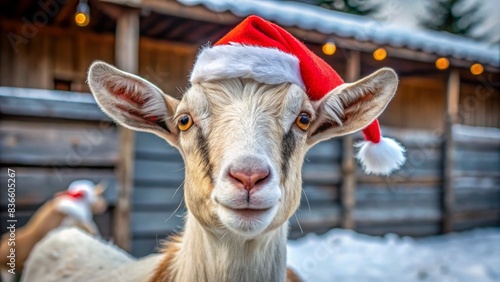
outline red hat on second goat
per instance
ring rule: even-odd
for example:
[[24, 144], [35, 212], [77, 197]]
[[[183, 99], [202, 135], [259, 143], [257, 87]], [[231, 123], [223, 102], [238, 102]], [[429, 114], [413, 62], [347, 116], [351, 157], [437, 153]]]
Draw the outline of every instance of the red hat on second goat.
[[[192, 83], [231, 78], [251, 78], [259, 82], [269, 84], [293, 83], [303, 88], [311, 100], [319, 100], [344, 82], [334, 69], [310, 50], [301, 42], [285, 30], [277, 25], [256, 16], [249, 16], [221, 39], [212, 47], [203, 48], [199, 54], [191, 74], [190, 80]], [[404, 150], [398, 143], [391, 139], [381, 137], [381, 133], [378, 121], [376, 119], [362, 131], [367, 142], [363, 143], [357, 156], [363, 165], [366, 172], [378, 174], [388, 174], [401, 166], [405, 159], [403, 154]]]

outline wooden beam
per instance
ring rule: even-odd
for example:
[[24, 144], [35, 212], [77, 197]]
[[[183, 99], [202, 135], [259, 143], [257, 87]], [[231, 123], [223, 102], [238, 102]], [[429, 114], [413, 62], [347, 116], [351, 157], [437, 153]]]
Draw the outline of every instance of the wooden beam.
[[138, 56], [139, 52], [138, 48], [139, 44], [139, 11], [133, 10], [128, 10], [123, 12], [117, 20], [115, 40], [115, 55], [116, 65], [123, 70], [132, 73], [138, 73]]
[[165, 35], [174, 40], [179, 39], [180, 39], [188, 33], [192, 33], [196, 28], [199, 25], [195, 22], [185, 22], [179, 25], [178, 25], [171, 31], [167, 34]]
[[[458, 114], [459, 99], [460, 85], [460, 77], [459, 70], [455, 69], [450, 72], [450, 73], [448, 77], [447, 92], [447, 114], [451, 116], [453, 119], [457, 119], [456, 118]], [[453, 122], [456, 122], [456, 120], [453, 120]]]
[[50, 118], [70, 120], [87, 120], [92, 121], [109, 120], [105, 114], [100, 110], [92, 96], [87, 93], [70, 92], [54, 90], [36, 89], [12, 87], [0, 87], [0, 115], [23, 116], [42, 118]]
[[174, 28], [172, 27], [176, 25], [176, 19], [172, 17], [171, 17], [164, 20], [158, 22], [148, 30], [143, 31], [148, 35], [157, 36], [155, 35], [160, 35], [164, 38], [167, 33], [168, 35], [168, 29]]
[[[414, 50], [404, 47], [395, 47], [386, 45], [382, 46], [374, 42], [366, 41], [359, 41], [354, 38], [342, 37], [332, 34], [324, 34], [314, 30], [306, 30], [295, 27], [283, 27], [289, 32], [301, 40], [322, 45], [329, 39], [334, 39], [337, 47], [344, 49], [370, 53], [379, 47], [384, 47], [387, 51], [389, 57], [427, 63], [434, 65], [435, 60], [440, 56], [432, 53], [427, 53], [420, 50]], [[473, 62], [465, 59], [449, 58], [450, 64], [455, 67], [465, 68], [468, 69]], [[499, 73], [500, 68], [483, 63], [486, 72]]]
[[[202, 5], [196, 5], [192, 6], [184, 5], [176, 1], [152, 0], [100, 0], [100, 1], [142, 9], [155, 11], [155, 12], [176, 17], [232, 26], [241, 21], [245, 17], [239, 17], [228, 11], [222, 12], [215, 12], [210, 10]], [[285, 29], [301, 40], [319, 44], [324, 44], [330, 38], [334, 39], [338, 47], [346, 49], [367, 52], [371, 53], [381, 45], [374, 42], [362, 41], [351, 38], [343, 37], [332, 34], [326, 34], [313, 30], [308, 30], [295, 27], [288, 27], [284, 26]], [[405, 48], [386, 46], [382, 46], [387, 49], [389, 56], [396, 58], [433, 63], [438, 57], [437, 55], [424, 52], [420, 50], [413, 50]], [[457, 67], [469, 68], [472, 62], [464, 59], [460, 59], [450, 58], [450, 64]], [[486, 71], [495, 73], [499, 73], [499, 68], [494, 66], [489, 65], [483, 62]]]
[[444, 140], [443, 147], [444, 145], [443, 168], [443, 189], [442, 208], [443, 212], [442, 229], [443, 233], [450, 233], [453, 229], [453, 214], [455, 198], [453, 183], [453, 167], [455, 146], [453, 135], [453, 125], [457, 122], [460, 89], [460, 77], [459, 70], [453, 69], [449, 74], [448, 78], [446, 98], [446, 113], [444, 131]]
[[76, 13], [77, 2], [75, 1], [70, 1], [65, 3], [65, 4], [60, 6], [60, 10], [59, 11], [55, 17], [54, 22], [55, 25], [61, 25], [67, 18], [73, 19], [72, 14]]
[[[355, 228], [354, 210], [355, 206], [356, 180], [356, 166], [354, 158], [353, 139], [353, 135], [348, 135], [343, 138], [342, 168], [343, 176], [341, 187], [341, 199], [342, 215], [341, 226], [344, 228], [351, 229]], [[346, 82], [353, 82], [359, 79], [361, 63], [360, 60], [360, 52], [356, 51], [350, 51], [347, 60], [347, 65]]]
[[209, 41], [210, 35], [217, 31], [221, 28], [213, 24], [208, 24], [208, 23], [201, 26], [199, 26], [191, 31], [189, 34], [185, 35], [188, 42], [194, 42], [198, 43], [203, 44], [208, 41]]
[[34, 1], [14, 1], [17, 2], [17, 7], [14, 13], [12, 14], [17, 15], [28, 15], [31, 9], [32, 12], [36, 12], [38, 10], [33, 11], [33, 10], [39, 8], [35, 5]]
[[102, 13], [114, 20], [118, 20], [123, 12], [123, 11], [127, 9], [128, 8], [118, 5], [111, 4], [100, 1], [92, 0], [91, 5], [92, 3], [92, 8], [96, 8], [97, 9]]
[[[51, 36], [57, 38], [63, 37], [64, 38], [68, 38], [68, 34], [70, 34], [78, 36], [91, 37], [92, 39], [99, 38], [99, 39], [107, 42], [114, 41], [114, 36], [109, 33], [100, 33], [90, 32], [86, 30], [76, 27], [68, 27], [68, 28], [51, 25], [46, 25], [42, 26], [37, 26], [36, 36], [41, 35], [46, 35]], [[6, 19], [0, 18], [0, 29], [6, 31], [7, 33], [12, 32], [24, 37], [23, 31], [24, 24], [21, 20], [16, 20]], [[28, 41], [32, 39], [28, 37], [25, 37]], [[9, 42], [7, 38], [7, 42]], [[25, 44], [21, 43], [21, 45]]]
[[221, 24], [229, 24], [234, 25], [241, 21], [243, 18], [236, 16], [230, 12], [214, 12], [207, 9], [201, 5], [188, 6], [177, 2], [178, 1], [150, 0], [132, 0], [128, 1], [118, 0], [102, 0], [100, 1], [122, 5], [126, 5], [130, 7], [154, 11], [160, 13], [177, 17]]
[[[117, 180], [119, 188], [117, 202], [114, 215], [114, 236], [116, 245], [128, 251], [131, 249], [131, 229], [130, 225], [131, 213], [131, 198], [133, 186], [133, 167], [134, 145], [134, 132], [123, 127], [119, 127], [119, 161], [117, 165]], [[127, 10], [120, 15], [117, 20], [115, 47], [115, 61], [118, 68], [131, 73], [138, 73], [139, 39], [139, 12], [136, 10]]]

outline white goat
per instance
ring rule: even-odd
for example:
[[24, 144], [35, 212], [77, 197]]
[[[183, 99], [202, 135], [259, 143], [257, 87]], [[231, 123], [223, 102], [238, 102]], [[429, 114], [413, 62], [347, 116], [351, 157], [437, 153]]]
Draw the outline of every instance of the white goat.
[[[105, 199], [101, 196], [105, 188], [101, 185], [95, 186], [91, 181], [85, 180], [78, 180], [71, 183], [67, 191], [63, 192], [57, 193], [54, 198], [49, 200], [45, 203], [35, 212], [26, 225], [16, 229], [15, 237], [12, 237], [8, 234], [4, 235], [0, 243], [0, 269], [2, 273], [2, 277], [5, 282], [12, 281], [16, 275], [22, 271], [26, 260], [35, 245], [51, 231], [61, 226], [75, 226], [93, 235], [98, 235], [98, 229], [92, 219], [92, 214], [99, 214], [105, 211], [107, 205]], [[14, 269], [9, 273], [7, 270]], [[12, 264], [10, 258], [13, 257]]]
[[[30, 261], [31, 277], [43, 277], [43, 281], [148, 281], [152, 282], [231, 281], [292, 281], [298, 278], [286, 269], [287, 222], [299, 206], [302, 188], [301, 167], [307, 150], [322, 140], [351, 133], [371, 126], [395, 94], [398, 82], [396, 74], [390, 69], [382, 69], [354, 83], [344, 84], [335, 72], [283, 29], [256, 17], [250, 17], [232, 35], [245, 36], [252, 32], [249, 45], [234, 44], [234, 40], [225, 38], [229, 44], [206, 49], [201, 52], [191, 76], [192, 85], [180, 101], [166, 94], [143, 78], [119, 70], [103, 62], [94, 62], [90, 68], [88, 79], [91, 90], [102, 110], [120, 124], [131, 129], [153, 133], [164, 139], [179, 150], [185, 161], [185, 201], [188, 210], [183, 233], [170, 239], [164, 246], [163, 254], [138, 261], [123, 258], [123, 254], [86, 236], [78, 236], [71, 230], [48, 237]], [[381, 138], [376, 121], [375, 126], [365, 133], [373, 143], [363, 147], [363, 164], [371, 171], [387, 174], [403, 162], [404, 157], [396, 142]], [[300, 50], [301, 60], [276, 48], [259, 48], [250, 41], [267, 31], [275, 38], [261, 41], [287, 40], [279, 47], [290, 46]], [[336, 85], [312, 99], [303, 78], [316, 79], [312, 82], [320, 88], [328, 81]], [[76, 245], [69, 250], [58, 248], [58, 259], [46, 260], [49, 250], [56, 248], [64, 240], [66, 246]], [[310, 71], [322, 67], [321, 78], [312, 77]], [[71, 263], [66, 263], [64, 252], [73, 254]], [[49, 274], [35, 268], [45, 262], [43, 269], [53, 271]], [[74, 275], [66, 270], [84, 266]], [[306, 56], [312, 56], [313, 63], [307, 65]], [[119, 268], [112, 257], [124, 262]], [[90, 252], [92, 261], [87, 263]]]

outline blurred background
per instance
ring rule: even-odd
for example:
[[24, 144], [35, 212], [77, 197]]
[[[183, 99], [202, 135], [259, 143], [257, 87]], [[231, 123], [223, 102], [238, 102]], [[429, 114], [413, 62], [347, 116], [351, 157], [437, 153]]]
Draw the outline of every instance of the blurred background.
[[[0, 151], [1, 183], [7, 183], [7, 168], [15, 169], [17, 176], [17, 210], [18, 226], [24, 224], [37, 208], [76, 179], [105, 180], [110, 184], [105, 194], [109, 207], [106, 213], [95, 218], [103, 236], [138, 257], [154, 252], [159, 240], [182, 229], [185, 207], [182, 200], [183, 162], [178, 152], [156, 136], [144, 133], [133, 133], [117, 126], [100, 111], [86, 85], [86, 71], [93, 60], [102, 60], [148, 79], [170, 95], [180, 98], [187, 85], [187, 79], [198, 49], [208, 42], [215, 42], [249, 14], [256, 14], [285, 28], [336, 69], [346, 82], [354, 81], [382, 67], [391, 67], [400, 75], [400, 84], [397, 95], [380, 118], [384, 135], [396, 138], [407, 148], [408, 161], [401, 170], [389, 177], [363, 175], [354, 158], [353, 144], [362, 137], [357, 134], [321, 143], [309, 152], [303, 168], [304, 192], [300, 209], [292, 219], [290, 237], [296, 239], [311, 233], [321, 234], [338, 227], [370, 235], [396, 234], [415, 238], [500, 225], [500, 27], [500, 2], [496, 0], [431, 0], [421, 1], [399, 0], [312, 0], [288, 1], [163, 0], [0, 0]], [[7, 198], [2, 191], [0, 208], [2, 231], [6, 230]], [[500, 272], [486, 269], [485, 276], [500, 282]], [[424, 281], [429, 274], [417, 272], [414, 277]], [[500, 263], [500, 250], [495, 250], [492, 257]]]

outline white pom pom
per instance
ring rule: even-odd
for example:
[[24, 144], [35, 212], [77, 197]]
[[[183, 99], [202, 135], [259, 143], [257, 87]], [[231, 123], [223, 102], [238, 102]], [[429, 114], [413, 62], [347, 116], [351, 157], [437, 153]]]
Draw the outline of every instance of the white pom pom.
[[360, 147], [356, 157], [361, 163], [365, 172], [371, 174], [388, 175], [393, 171], [401, 167], [404, 163], [406, 159], [404, 154], [405, 150], [399, 143], [392, 139], [383, 137], [378, 144], [368, 141], [363, 141], [355, 145], [356, 147]]

